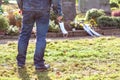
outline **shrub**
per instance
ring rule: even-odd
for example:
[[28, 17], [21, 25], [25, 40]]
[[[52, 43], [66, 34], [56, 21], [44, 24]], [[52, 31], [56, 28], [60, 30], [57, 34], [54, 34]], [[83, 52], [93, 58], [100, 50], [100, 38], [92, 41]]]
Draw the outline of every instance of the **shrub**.
[[56, 16], [57, 17], [52, 9], [50, 12], [50, 20], [53, 20], [51, 21], [56, 20]]
[[118, 2], [118, 4], [120, 4], [120, 0]]
[[0, 16], [0, 30], [5, 31], [8, 29], [9, 23], [6, 17], [5, 17], [1, 15]]
[[114, 7], [119, 8], [119, 5], [115, 2], [111, 2], [110, 5], [111, 9], [112, 8]]
[[3, 14], [3, 9], [0, 5], [0, 15]]
[[98, 26], [95, 20], [93, 19], [92, 18], [89, 22], [91, 27], [97, 27]]
[[106, 16], [102, 16], [97, 19], [97, 23], [99, 26], [100, 27], [113, 27], [117, 28], [120, 27], [120, 18], [118, 17], [112, 17]]
[[119, 10], [119, 8], [114, 7], [110, 9], [112, 10], [110, 11], [114, 11]]
[[4, 5], [5, 4], [9, 4], [9, 0], [3, 0]]
[[11, 25], [8, 29], [7, 32], [8, 35], [15, 35], [19, 34], [19, 28], [16, 26]]
[[105, 15], [105, 14], [104, 10], [98, 9], [100, 10], [96, 9], [92, 9], [88, 10], [86, 14], [85, 19], [88, 20], [94, 19], [96, 21], [98, 17], [103, 16], [101, 15]]
[[20, 14], [18, 9], [14, 9], [16, 10], [12, 10], [8, 11], [8, 15], [7, 16], [9, 20], [9, 24], [15, 26], [19, 27], [20, 29], [21, 25], [22, 17], [21, 12]]
[[7, 17], [9, 21], [10, 26], [11, 25], [15, 25], [14, 26], [16, 25], [16, 21], [15, 17], [14, 12], [15, 11], [12, 10], [8, 11], [8, 13]]
[[48, 32], [60, 32], [60, 30], [59, 25], [57, 20], [57, 16], [52, 9], [50, 12], [50, 19], [49, 28]]
[[115, 17], [113, 18], [116, 23], [117, 23], [116, 26], [118, 28], [120, 28], [120, 17]]
[[49, 30], [47, 31], [52, 32], [59, 32], [60, 30], [59, 25], [54, 23], [56, 22], [54, 21], [50, 21]]
[[111, 15], [114, 16], [120, 16], [120, 10], [115, 10], [117, 11], [112, 11]]

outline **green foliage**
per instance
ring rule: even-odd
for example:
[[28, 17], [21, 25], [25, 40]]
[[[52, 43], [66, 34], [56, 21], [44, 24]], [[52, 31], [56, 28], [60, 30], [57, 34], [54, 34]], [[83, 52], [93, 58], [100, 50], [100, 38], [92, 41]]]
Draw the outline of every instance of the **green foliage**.
[[53, 21], [51, 20], [50, 19], [49, 30], [47, 31], [52, 32], [59, 32], [60, 30], [59, 25], [55, 23], [54, 19]]
[[73, 22], [70, 22], [70, 25], [71, 27], [76, 29], [77, 30], [83, 30], [83, 26], [81, 24]]
[[118, 4], [120, 4], [120, 0], [118, 2]]
[[86, 13], [78, 13], [75, 18], [75, 21], [79, 21], [78, 22], [82, 20], [84, 20], [85, 14]]
[[110, 0], [110, 4], [112, 2], [118, 3], [120, 0]]
[[119, 7], [118, 3], [114, 2], [111, 2], [110, 5], [111, 8], [115, 7], [118, 8], [119, 8]]
[[9, 4], [9, 0], [3, 0], [4, 5], [5, 4]]
[[89, 20], [89, 23], [91, 27], [97, 27], [98, 26], [95, 20], [94, 19], [90, 19], [92, 20]]
[[8, 29], [7, 32], [8, 35], [15, 35], [19, 34], [19, 28], [16, 26], [11, 25]]
[[50, 17], [49, 30], [47, 31], [52, 32], [59, 32], [60, 30], [57, 20], [56, 21], [57, 15], [56, 16], [53, 10], [51, 10], [50, 13]]
[[55, 21], [57, 16], [55, 14], [53, 10], [51, 10], [50, 13], [50, 20], [54, 20]]
[[0, 6], [0, 15], [2, 15], [4, 11], [3, 10], [2, 6]]
[[120, 28], [120, 18], [118, 17], [112, 17], [106, 16], [102, 16], [98, 18], [97, 23], [100, 27], [113, 27]]
[[104, 10], [98, 9], [100, 10], [96, 9], [92, 9], [88, 10], [86, 14], [85, 19], [88, 20], [94, 19], [96, 21], [98, 17], [105, 15], [105, 14]]
[[80, 0], [76, 0], [76, 4], [78, 4], [78, 1]]
[[0, 16], [0, 30], [6, 31], [7, 30], [9, 26], [9, 22], [8, 22], [7, 18], [1, 15]]

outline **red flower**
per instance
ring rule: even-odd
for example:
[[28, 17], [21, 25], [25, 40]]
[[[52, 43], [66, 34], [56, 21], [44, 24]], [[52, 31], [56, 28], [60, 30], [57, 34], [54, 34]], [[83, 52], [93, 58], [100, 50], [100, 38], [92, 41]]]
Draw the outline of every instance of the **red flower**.
[[22, 10], [19, 10], [19, 13], [22, 14]]

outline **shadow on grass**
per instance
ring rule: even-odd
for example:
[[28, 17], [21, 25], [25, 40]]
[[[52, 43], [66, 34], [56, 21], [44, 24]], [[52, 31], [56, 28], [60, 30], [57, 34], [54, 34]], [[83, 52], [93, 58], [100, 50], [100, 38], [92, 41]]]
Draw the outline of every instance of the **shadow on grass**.
[[42, 72], [40, 72], [36, 71], [37, 76], [38, 80], [53, 80], [51, 79], [50, 78], [48, 75], [48, 71]]
[[[31, 80], [30, 73], [29, 75], [26, 68], [21, 68], [23, 69], [18, 69], [18, 74], [20, 79], [23, 80]], [[48, 71], [41, 72], [35, 71], [36, 76], [35, 80], [53, 80], [51, 79], [50, 78], [48, 75]]]
[[20, 80], [31, 80], [29, 74], [27, 73], [27, 69], [25, 68], [21, 68], [23, 69], [18, 69], [18, 73], [20, 78], [22, 79]]

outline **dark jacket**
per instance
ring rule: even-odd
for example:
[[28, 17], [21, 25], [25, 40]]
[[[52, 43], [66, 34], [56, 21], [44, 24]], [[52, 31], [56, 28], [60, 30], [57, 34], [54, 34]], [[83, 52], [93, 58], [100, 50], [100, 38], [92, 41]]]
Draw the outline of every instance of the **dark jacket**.
[[64, 15], [62, 13], [61, 0], [17, 0], [18, 6], [21, 10], [26, 11], [43, 11], [44, 10], [49, 11], [51, 6], [52, 5], [53, 5], [53, 9], [56, 14], [60, 16]]

